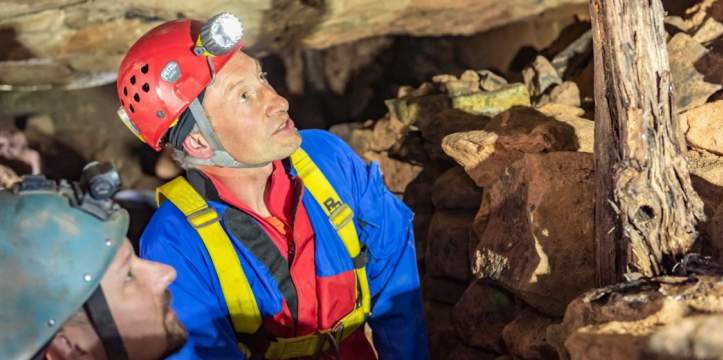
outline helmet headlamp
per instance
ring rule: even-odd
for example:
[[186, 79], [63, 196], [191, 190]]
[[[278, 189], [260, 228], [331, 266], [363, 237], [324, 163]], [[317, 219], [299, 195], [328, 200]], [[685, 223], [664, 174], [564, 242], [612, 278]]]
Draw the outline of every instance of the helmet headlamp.
[[[227, 53], [239, 43], [243, 34], [242, 24], [238, 18], [229, 12], [225, 12], [216, 15], [206, 22], [201, 30], [198, 43], [197, 51], [197, 55], [202, 55], [206, 53], [215, 56], [220, 56]], [[199, 54], [200, 50], [204, 50]]]

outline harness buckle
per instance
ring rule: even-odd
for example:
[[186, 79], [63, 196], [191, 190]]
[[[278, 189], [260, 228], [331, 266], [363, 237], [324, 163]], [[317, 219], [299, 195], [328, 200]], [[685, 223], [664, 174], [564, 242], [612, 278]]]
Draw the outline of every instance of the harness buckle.
[[[193, 228], [197, 230], [213, 224], [214, 223], [220, 221], [221, 218], [219, 213], [212, 207], [209, 206], [203, 209], [194, 212], [188, 215], [186, 218], [189, 223]], [[212, 218], [199, 224], [195, 223], [195, 219], [199, 217], [207, 214], [212, 212], [216, 215]]]
[[[329, 218], [330, 222], [337, 232], [346, 226], [352, 219], [354, 214], [352, 209], [347, 203], [343, 203], [343, 204], [330, 213]], [[342, 216], [346, 216], [341, 221], [337, 221], [337, 217], [338, 218]]]
[[324, 347], [328, 341], [330, 345], [330, 350], [334, 351], [335, 360], [341, 360], [341, 357], [339, 349], [339, 345], [337, 342], [335, 335], [331, 332], [322, 333], [317, 331], [317, 336], [321, 339], [317, 347], [316, 352], [313, 357], [314, 360], [317, 360], [321, 358], [321, 355], [324, 351]]

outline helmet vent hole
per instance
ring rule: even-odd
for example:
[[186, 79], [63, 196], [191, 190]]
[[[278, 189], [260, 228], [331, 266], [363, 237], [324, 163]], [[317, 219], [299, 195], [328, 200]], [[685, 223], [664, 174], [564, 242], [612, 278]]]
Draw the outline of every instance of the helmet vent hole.
[[124, 95], [127, 96], [128, 94], [127, 88], [125, 87], [124, 86], [123, 91]]
[[130, 79], [130, 83], [133, 85], [135, 85], [136, 81], [135, 76], [132, 76]]
[[146, 83], [142, 86], [142, 90], [147, 93], [150, 90], [149, 85], [150, 84]]
[[136, 93], [133, 98], [135, 98], [133, 99], [137, 102], [140, 102], [140, 96]]
[[147, 65], [146, 63], [141, 69], [141, 71], [143, 74], [147, 74], [149, 67], [148, 63]]
[[123, 100], [121, 99], [120, 101], [122, 106], [124, 107], [125, 105]]
[[132, 113], [134, 113], [134, 109], [133, 105], [130, 105], [129, 108]]

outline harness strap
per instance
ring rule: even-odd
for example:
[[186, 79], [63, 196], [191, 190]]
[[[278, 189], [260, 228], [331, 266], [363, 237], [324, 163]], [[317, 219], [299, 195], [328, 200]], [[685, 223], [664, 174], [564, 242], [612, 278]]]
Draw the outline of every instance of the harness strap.
[[[347, 250], [353, 260], [361, 254], [361, 247], [352, 218], [354, 214], [350, 206], [342, 201], [324, 175], [303, 149], [299, 148], [291, 157], [292, 163], [297, 172], [312, 195], [319, 203], [328, 216], [331, 223], [337, 231]], [[370, 301], [368, 281], [364, 267], [357, 268], [355, 263], [355, 271], [357, 283], [357, 299], [361, 301], [361, 307], [365, 313], [370, 313]]]
[[157, 201], [159, 205], [166, 199], [170, 200], [186, 217], [188, 221], [199, 234], [209, 253], [218, 276], [231, 319], [233, 327], [236, 332], [253, 334], [261, 327], [262, 321], [257, 303], [239, 260], [231, 242], [220, 223], [220, 216], [214, 208], [208, 206], [206, 202], [183, 177], [179, 177], [157, 189]]

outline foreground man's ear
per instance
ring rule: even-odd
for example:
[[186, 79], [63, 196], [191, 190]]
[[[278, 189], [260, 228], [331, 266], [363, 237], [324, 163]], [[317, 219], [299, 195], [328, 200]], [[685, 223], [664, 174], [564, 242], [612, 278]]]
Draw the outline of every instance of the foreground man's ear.
[[70, 360], [86, 358], [88, 354], [87, 352], [68, 338], [64, 332], [64, 330], [61, 330], [52, 341], [48, 349], [46, 356], [47, 360]]
[[213, 155], [213, 150], [209, 146], [204, 136], [200, 133], [195, 133], [189, 134], [183, 144], [184, 148], [187, 153], [193, 157], [201, 159], [210, 159]]

